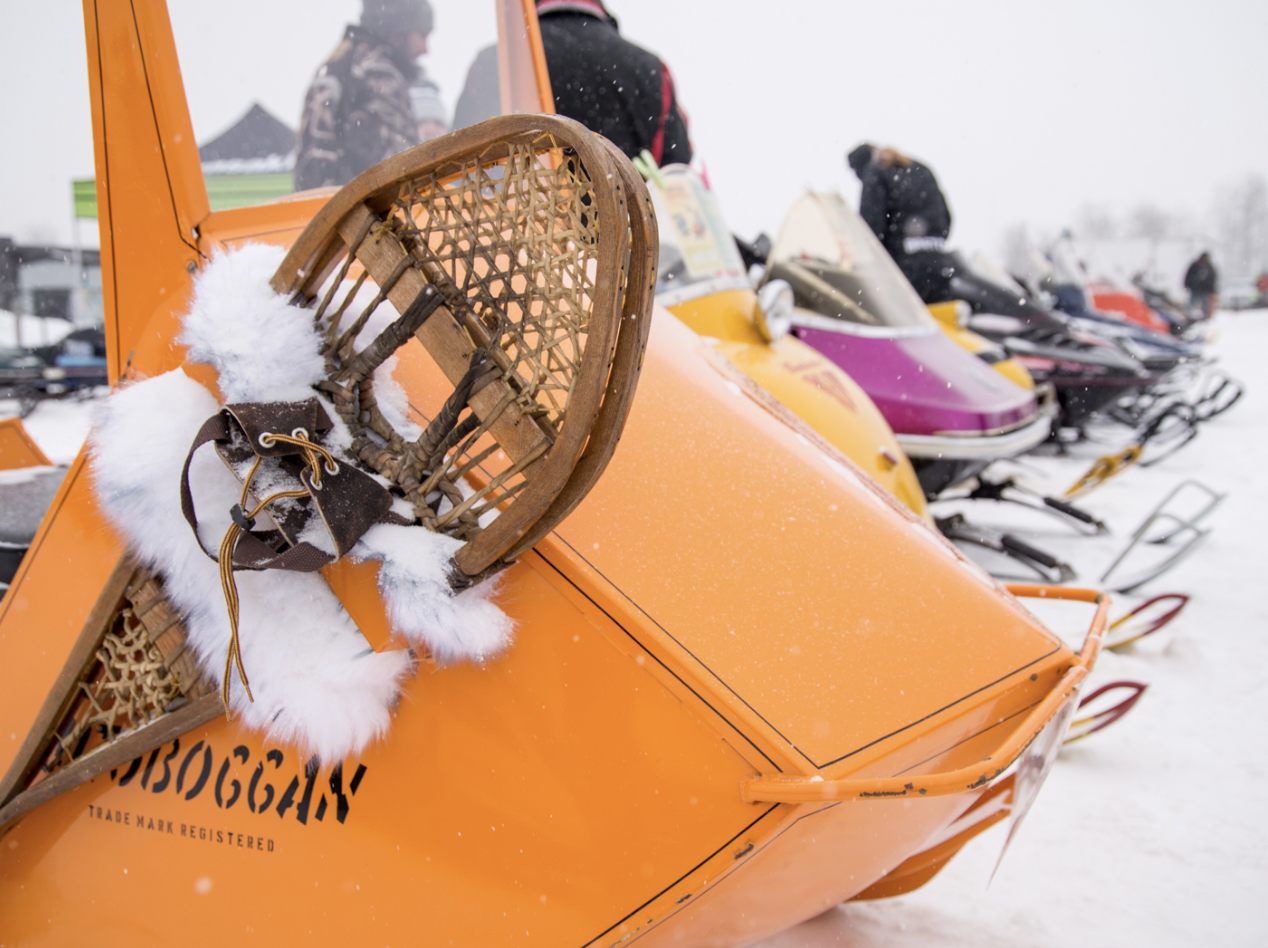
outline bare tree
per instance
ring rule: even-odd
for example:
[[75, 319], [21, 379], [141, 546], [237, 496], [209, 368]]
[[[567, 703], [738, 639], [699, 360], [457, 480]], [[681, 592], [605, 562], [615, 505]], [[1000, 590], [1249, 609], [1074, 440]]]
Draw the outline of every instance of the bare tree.
[[1230, 276], [1246, 278], [1268, 270], [1268, 183], [1261, 174], [1250, 174], [1237, 183], [1224, 186], [1217, 194], [1215, 209], [1215, 224], [1223, 267]]
[[1146, 239], [1155, 245], [1169, 236], [1172, 228], [1172, 216], [1155, 205], [1144, 204], [1135, 208], [1129, 216], [1128, 227], [1129, 236]]
[[1029, 235], [1027, 227], [1024, 223], [1016, 223], [1007, 227], [1001, 238], [1000, 244], [1001, 258], [1007, 271], [1014, 275], [1026, 273], [1029, 266], [1029, 257], [1032, 244]]
[[1112, 212], [1103, 205], [1085, 204], [1080, 209], [1076, 217], [1076, 222], [1074, 230], [1078, 237], [1087, 240], [1104, 240], [1113, 239], [1118, 236], [1119, 226]]

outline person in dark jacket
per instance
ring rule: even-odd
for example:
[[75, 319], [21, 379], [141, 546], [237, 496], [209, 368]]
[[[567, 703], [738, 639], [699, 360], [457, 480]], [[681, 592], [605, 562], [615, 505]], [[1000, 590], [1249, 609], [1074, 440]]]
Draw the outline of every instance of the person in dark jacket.
[[[607, 138], [632, 159], [646, 149], [659, 165], [691, 162], [692, 152], [686, 120], [678, 104], [670, 71], [656, 56], [620, 37], [617, 23], [600, 0], [536, 0], [544, 52], [557, 113], [574, 119]], [[496, 48], [483, 49], [473, 64], [455, 112], [453, 128], [461, 128], [500, 113]]]
[[925, 165], [894, 150], [862, 144], [848, 154], [847, 161], [861, 181], [860, 215], [876, 235], [926, 302], [941, 302], [950, 298], [949, 280], [954, 270], [944, 250], [952, 220], [945, 198], [931, 170]]
[[1191, 263], [1184, 276], [1184, 286], [1189, 291], [1191, 308], [1201, 312], [1203, 318], [1210, 318], [1218, 289], [1218, 276], [1207, 251], [1203, 251], [1198, 258]]
[[545, 56], [557, 112], [581, 122], [588, 128], [608, 138], [631, 159], [647, 149], [658, 165], [691, 162], [692, 152], [686, 120], [678, 104], [670, 70], [658, 57], [621, 37], [617, 23], [600, 0], [536, 0]]
[[419, 143], [418, 125], [411, 104], [410, 87], [421, 77], [416, 59], [427, 51], [427, 38], [433, 27], [433, 13], [428, 0], [364, 0], [360, 25], [348, 26], [342, 41], [318, 72], [308, 90], [301, 119], [294, 181], [296, 190], [342, 184], [383, 159]]

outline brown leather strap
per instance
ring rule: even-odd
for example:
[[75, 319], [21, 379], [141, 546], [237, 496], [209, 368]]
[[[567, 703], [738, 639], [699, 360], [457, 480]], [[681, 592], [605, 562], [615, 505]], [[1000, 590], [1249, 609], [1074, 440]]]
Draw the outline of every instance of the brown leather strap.
[[[339, 464], [337, 473], [324, 472], [321, 487], [315, 489], [305, 468], [298, 476], [315, 501], [313, 505], [335, 543], [338, 555], [332, 555], [303, 540], [282, 550], [288, 539], [279, 531], [243, 531], [234, 546], [232, 560], [234, 567], [255, 570], [277, 569], [311, 573], [335, 561], [352, 547], [364, 532], [378, 522], [409, 526], [413, 522], [391, 511], [391, 495], [369, 476], [346, 462]], [[298, 453], [298, 448], [276, 442], [268, 446], [259, 442], [259, 434], [275, 430], [291, 431], [300, 427], [314, 437], [331, 429], [330, 418], [315, 398], [304, 403], [242, 404], [229, 406], [206, 421], [200, 429], [188, 453], [181, 475], [181, 509], [203, 551], [213, 560], [218, 560], [217, 554], [206, 549], [198, 533], [198, 520], [189, 480], [189, 471], [195, 451], [209, 443], [230, 443], [235, 422], [256, 454], [275, 457]]]
[[[202, 547], [201, 540], [198, 536], [198, 525], [195, 508], [189, 484], [189, 471], [194, 454], [199, 448], [212, 441], [227, 441], [230, 436], [228, 422], [223, 413], [218, 413], [205, 421], [192, 444], [182, 469], [181, 482], [181, 505], [183, 514]], [[208, 553], [214, 560], [215, 555]]]

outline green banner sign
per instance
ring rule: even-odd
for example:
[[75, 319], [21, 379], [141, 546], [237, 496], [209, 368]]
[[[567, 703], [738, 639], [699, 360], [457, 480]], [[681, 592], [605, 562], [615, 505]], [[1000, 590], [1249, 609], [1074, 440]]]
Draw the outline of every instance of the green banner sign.
[[[207, 175], [205, 181], [211, 210], [216, 211], [260, 204], [289, 195], [293, 190], [293, 175], [288, 172], [233, 175]], [[96, 185], [93, 179], [72, 181], [74, 215], [78, 218], [95, 219], [98, 215]]]

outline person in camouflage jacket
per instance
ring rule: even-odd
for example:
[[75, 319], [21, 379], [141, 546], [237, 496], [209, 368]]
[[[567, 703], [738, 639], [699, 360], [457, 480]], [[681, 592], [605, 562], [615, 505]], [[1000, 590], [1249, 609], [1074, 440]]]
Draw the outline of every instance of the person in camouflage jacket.
[[364, 0], [360, 25], [348, 26], [342, 41], [317, 73], [306, 95], [300, 126], [294, 184], [296, 191], [325, 186], [340, 186], [379, 161], [419, 143], [418, 130], [410, 100], [410, 84], [418, 77], [417, 57], [427, 51], [427, 37], [434, 23], [429, 0]]

